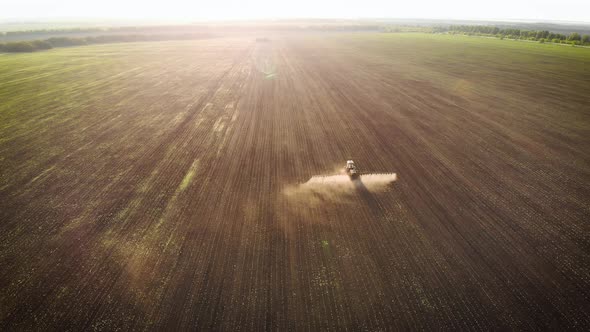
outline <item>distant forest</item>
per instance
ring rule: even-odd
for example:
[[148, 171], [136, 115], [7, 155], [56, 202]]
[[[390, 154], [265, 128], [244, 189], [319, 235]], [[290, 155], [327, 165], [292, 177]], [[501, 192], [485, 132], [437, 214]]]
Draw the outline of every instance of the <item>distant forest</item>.
[[551, 32], [547, 30], [530, 30], [511, 27], [500, 27], [488, 25], [440, 25], [436, 26], [397, 24], [329, 24], [289, 25], [272, 24], [268, 25], [252, 25], [204, 26], [153, 26], [131, 27], [54, 29], [0, 32], [0, 40], [7, 39], [4, 43], [0, 43], [0, 52], [34, 52], [59, 47], [75, 46], [95, 44], [150, 41], [177, 40], [186, 40], [208, 38], [221, 34], [274, 32], [281, 31], [357, 32], [362, 31], [443, 33], [488, 36], [500, 38], [536, 41], [543, 43], [547, 42], [576, 45], [590, 45], [590, 35], [573, 32], [568, 34]]
[[184, 40], [201, 39], [211, 37], [211, 34], [201, 33], [173, 35], [168, 34], [152, 35], [139, 34], [131, 35], [110, 35], [79, 37], [54, 37], [43, 40], [23, 41], [0, 43], [0, 52], [18, 53], [21, 52], [32, 52], [60, 47], [76, 46], [97, 44], [131, 42], [152, 41], [175, 40]]
[[[0, 43], [0, 52], [34, 52], [59, 47], [75, 46], [95, 44], [130, 42], [199, 39], [226, 34], [254, 33], [301, 31], [342, 32], [365, 31], [380, 31], [381, 25], [365, 25], [361, 24], [351, 25], [340, 25], [336, 24], [324, 25], [319, 24], [306, 26], [284, 25], [233, 25], [214, 27], [216, 26], [156, 26], [134, 27], [88, 28], [33, 30], [0, 32], [0, 37], [13, 39], [17, 40]], [[35, 39], [26, 40], [33, 35]]]
[[590, 35], [581, 35], [576, 32], [571, 33], [567, 35], [558, 33], [554, 33], [546, 30], [528, 30], [513, 28], [504, 28], [504, 29], [493, 26], [471, 25], [451, 25], [448, 27], [437, 27], [433, 29], [433, 32], [459, 33], [460, 34], [484, 36], [491, 36], [503, 39], [516, 39], [523, 40], [538, 41], [542, 43], [547, 42], [577, 45], [590, 45]]
[[376, 24], [309, 24], [305, 25], [283, 24], [244, 24], [198, 25], [167, 25], [110, 27], [96, 28], [74, 28], [8, 31], [0, 31], [0, 43], [21, 41], [44, 40], [53, 37], [68, 37], [75, 38], [92, 36], [119, 35], [182, 35], [199, 33], [218, 34], [236, 34], [265, 32], [308, 31], [344, 32], [345, 31], [380, 31], [384, 25]]

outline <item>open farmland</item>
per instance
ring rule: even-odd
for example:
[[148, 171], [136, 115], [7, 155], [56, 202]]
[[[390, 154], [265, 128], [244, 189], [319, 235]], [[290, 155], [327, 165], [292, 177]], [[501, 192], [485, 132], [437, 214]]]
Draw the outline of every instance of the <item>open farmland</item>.
[[[243, 38], [90, 46], [0, 57], [0, 329], [98, 329], [353, 330], [414, 329], [421, 330], [590, 328], [590, 49], [484, 39], [412, 34], [273, 35], [269, 43]], [[397, 172], [398, 181], [377, 190], [330, 188], [311, 190], [299, 185], [315, 175], [330, 175], [348, 159], [354, 159], [364, 172]]]

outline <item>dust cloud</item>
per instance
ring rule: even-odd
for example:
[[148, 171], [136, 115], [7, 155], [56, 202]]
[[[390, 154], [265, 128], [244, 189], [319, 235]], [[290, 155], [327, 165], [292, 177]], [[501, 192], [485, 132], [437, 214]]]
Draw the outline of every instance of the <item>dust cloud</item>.
[[351, 189], [356, 189], [360, 186], [364, 186], [368, 191], [379, 191], [385, 189], [388, 185], [396, 180], [397, 176], [395, 173], [385, 173], [383, 174], [367, 174], [361, 175], [359, 179], [351, 180], [348, 175], [318, 176], [313, 177], [305, 183], [301, 184], [300, 186], [312, 188], [315, 187], [342, 187], [342, 189], [350, 188]]
[[332, 201], [342, 203], [352, 200], [357, 193], [367, 191], [372, 193], [384, 191], [397, 179], [396, 173], [385, 173], [383, 174], [365, 174], [352, 181], [348, 175], [314, 176], [304, 183], [286, 187], [283, 193], [290, 199], [294, 201], [304, 201], [311, 204], [319, 204]]

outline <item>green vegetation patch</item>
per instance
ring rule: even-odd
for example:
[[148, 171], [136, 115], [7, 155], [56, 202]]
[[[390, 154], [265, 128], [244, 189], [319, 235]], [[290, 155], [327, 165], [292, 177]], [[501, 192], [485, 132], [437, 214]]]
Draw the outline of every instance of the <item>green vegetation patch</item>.
[[199, 160], [198, 159], [193, 162], [193, 163], [186, 174], [181, 183], [179, 187], [179, 191], [183, 191], [189, 186], [192, 181], [192, 180], [198, 169], [199, 164]]

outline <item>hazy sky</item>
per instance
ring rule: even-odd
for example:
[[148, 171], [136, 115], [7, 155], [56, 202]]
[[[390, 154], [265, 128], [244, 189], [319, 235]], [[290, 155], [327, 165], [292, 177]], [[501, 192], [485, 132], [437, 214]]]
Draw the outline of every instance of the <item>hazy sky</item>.
[[564, 20], [590, 22], [590, 0], [439, 0], [407, 0], [403, 1], [387, 0], [293, 0], [289, 1], [271, 0], [210, 0], [206, 1], [188, 0], [0, 0], [0, 19], [21, 18], [72, 18], [81, 17], [85, 18], [180, 19], [184, 20], [199, 19], [215, 20], [224, 19], [295, 18], [311, 17], [316, 18], [353, 18], [376, 17], [411, 18], [495, 19]]

